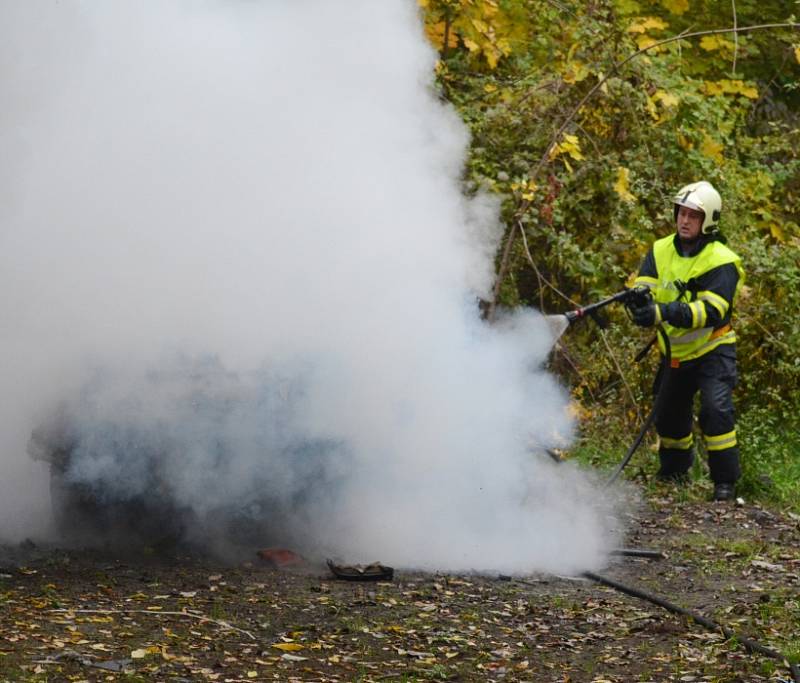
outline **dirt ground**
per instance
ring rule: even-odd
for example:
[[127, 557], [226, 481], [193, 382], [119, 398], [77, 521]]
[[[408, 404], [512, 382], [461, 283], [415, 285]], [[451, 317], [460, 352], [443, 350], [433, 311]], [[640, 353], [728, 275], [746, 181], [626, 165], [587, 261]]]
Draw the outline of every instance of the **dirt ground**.
[[[236, 566], [223, 566], [198, 557], [163, 557], [140, 552], [124, 559], [95, 551], [58, 549], [27, 544], [0, 548], [0, 681], [437, 681], [625, 682], [630, 681], [791, 681], [789, 669], [778, 661], [746, 652], [739, 643], [652, 605], [581, 578], [534, 576], [519, 578], [397, 572], [391, 582], [359, 583], [335, 580], [326, 567], [275, 568], [257, 558]], [[772, 513], [756, 505], [687, 502], [680, 493], [666, 490], [637, 514], [627, 546], [664, 551], [665, 560], [618, 558], [603, 574], [656, 594], [726, 625], [737, 633], [796, 658], [800, 652], [800, 519]]]

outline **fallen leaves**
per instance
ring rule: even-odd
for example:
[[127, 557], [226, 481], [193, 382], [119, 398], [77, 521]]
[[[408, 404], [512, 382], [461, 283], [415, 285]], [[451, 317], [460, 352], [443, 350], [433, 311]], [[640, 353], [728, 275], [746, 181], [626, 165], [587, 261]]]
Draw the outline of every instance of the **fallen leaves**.
[[297, 643], [285, 642], [280, 643], [273, 643], [272, 647], [280, 650], [289, 652], [302, 650], [305, 647], [302, 645]]
[[[98, 589], [93, 562], [77, 555], [65, 566], [37, 565], [32, 575], [9, 570], [14, 578], [3, 586], [0, 619], [0, 679], [21, 680], [44, 674], [56, 680], [90, 679], [89, 670], [130, 671], [147, 680], [187, 679], [200, 681], [401, 679], [628, 681], [645, 674], [655, 680], [733, 679], [734, 673], [757, 682], [763, 661], [744, 655], [718, 634], [701, 631], [646, 604], [588, 584], [542, 576], [519, 581], [497, 581], [494, 577], [402, 574], [393, 583], [357, 584], [334, 582], [321, 577], [277, 572], [262, 566], [227, 568], [223, 574], [201, 566], [163, 566], [142, 582], [140, 569], [120, 569]], [[795, 615], [800, 575], [800, 530], [796, 521], [749, 507], [724, 509], [678, 506], [667, 498], [654, 501], [654, 512], [638, 521], [634, 543], [669, 551], [671, 561], [659, 564], [635, 559], [619, 560], [613, 571], [695, 609], [717, 611], [721, 621], [778, 646], [791, 635], [783, 615]], [[61, 609], [38, 609], [33, 603], [44, 595], [64, 604]]]

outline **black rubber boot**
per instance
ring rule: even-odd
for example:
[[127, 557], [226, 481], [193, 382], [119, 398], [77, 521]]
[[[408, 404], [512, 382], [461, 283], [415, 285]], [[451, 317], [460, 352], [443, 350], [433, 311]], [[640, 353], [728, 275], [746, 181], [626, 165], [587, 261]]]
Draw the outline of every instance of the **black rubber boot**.
[[713, 501], [726, 501], [733, 500], [735, 496], [735, 485], [732, 483], [718, 483], [714, 484]]

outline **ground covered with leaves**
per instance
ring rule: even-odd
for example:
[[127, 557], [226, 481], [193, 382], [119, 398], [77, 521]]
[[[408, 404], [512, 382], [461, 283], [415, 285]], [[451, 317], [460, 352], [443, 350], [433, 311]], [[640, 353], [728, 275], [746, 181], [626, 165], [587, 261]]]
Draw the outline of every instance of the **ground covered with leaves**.
[[[392, 582], [359, 583], [336, 580], [325, 567], [308, 565], [279, 569], [258, 558], [231, 567], [193, 556], [162, 557], [138, 551], [124, 558], [99, 551], [58, 549], [29, 543], [0, 549], [0, 681], [390, 681], [394, 680], [555, 681], [791, 681], [789, 670], [781, 662], [747, 652], [740, 643], [644, 601], [624, 595], [580, 577], [424, 574], [398, 569]], [[800, 517], [783, 516], [751, 504], [715, 504], [687, 500], [680, 493], [665, 489], [634, 515], [628, 546], [661, 550], [665, 559], [616, 558], [603, 575], [656, 594], [712, 619], [742, 635], [797, 659], [800, 649]]]

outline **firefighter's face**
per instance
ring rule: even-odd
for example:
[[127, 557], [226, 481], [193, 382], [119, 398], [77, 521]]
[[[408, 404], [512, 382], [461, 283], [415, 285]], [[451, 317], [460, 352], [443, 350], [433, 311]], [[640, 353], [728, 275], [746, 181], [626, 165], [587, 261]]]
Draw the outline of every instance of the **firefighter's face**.
[[687, 242], [695, 241], [699, 237], [704, 218], [704, 214], [702, 211], [679, 205], [677, 217], [677, 229], [680, 239]]

